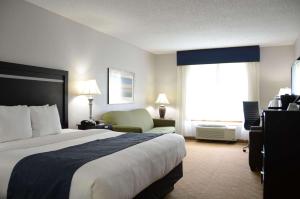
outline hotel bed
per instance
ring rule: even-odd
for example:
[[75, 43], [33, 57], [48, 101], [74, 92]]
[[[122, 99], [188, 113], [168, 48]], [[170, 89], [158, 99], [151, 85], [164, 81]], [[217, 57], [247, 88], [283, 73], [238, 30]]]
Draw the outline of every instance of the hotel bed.
[[[132, 198], [156, 181], [167, 175], [170, 171], [180, 164], [185, 154], [184, 141], [181, 136], [174, 134], [168, 134], [153, 139], [134, 146], [89, 162], [85, 164], [76, 171], [72, 178], [69, 198], [76, 198], [80, 199], [87, 198]], [[88, 131], [81, 131], [65, 133], [9, 142], [0, 144], [0, 194], [1, 198], [6, 198], [9, 180], [13, 169], [17, 162], [23, 158], [32, 154], [55, 150], [92, 141], [121, 135], [123, 133], [114, 132], [107, 130], [90, 130]]]
[[[126, 134], [103, 129], [83, 131], [68, 129], [68, 97], [67, 93], [68, 83], [68, 73], [64, 71], [0, 62], [0, 87], [5, 93], [0, 100], [0, 105], [10, 106], [15, 105], [41, 106], [47, 104], [56, 104], [61, 124], [65, 128], [62, 133], [5, 142], [0, 143], [0, 198], [81, 198], [162, 198], [173, 189], [174, 184], [182, 177], [182, 160], [186, 154], [184, 140], [182, 136], [175, 134], [156, 135]], [[9, 87], [2, 85], [10, 85]]]

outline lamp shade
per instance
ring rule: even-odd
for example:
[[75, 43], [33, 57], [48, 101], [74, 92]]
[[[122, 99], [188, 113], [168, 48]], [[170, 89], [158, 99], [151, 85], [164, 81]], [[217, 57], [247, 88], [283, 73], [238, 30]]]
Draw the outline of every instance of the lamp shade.
[[290, 95], [291, 93], [291, 89], [287, 87], [283, 88], [280, 88], [279, 93], [278, 91], [278, 96], [288, 94]]
[[169, 102], [167, 98], [166, 94], [162, 93], [160, 93], [157, 98], [156, 102], [154, 103], [159, 104], [169, 104]]
[[98, 87], [96, 80], [88, 80], [84, 82], [83, 83], [82, 88], [80, 92], [81, 95], [87, 95], [91, 96], [96, 95], [100, 95], [101, 93], [100, 89]]

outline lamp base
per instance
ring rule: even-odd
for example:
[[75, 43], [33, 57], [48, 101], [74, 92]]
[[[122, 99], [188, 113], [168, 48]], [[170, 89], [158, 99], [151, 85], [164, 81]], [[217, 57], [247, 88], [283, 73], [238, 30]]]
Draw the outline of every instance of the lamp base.
[[91, 97], [88, 98], [89, 104], [89, 120], [93, 120], [92, 117], [92, 110], [93, 98]]
[[159, 110], [159, 114], [161, 119], [164, 119], [166, 111], [166, 107], [164, 105], [160, 105]]

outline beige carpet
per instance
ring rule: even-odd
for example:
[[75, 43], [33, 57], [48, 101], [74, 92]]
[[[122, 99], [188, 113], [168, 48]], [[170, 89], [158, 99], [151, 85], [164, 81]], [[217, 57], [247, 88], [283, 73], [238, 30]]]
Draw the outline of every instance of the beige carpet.
[[218, 143], [212, 143], [192, 141], [186, 141], [187, 152], [187, 156], [184, 160], [183, 164], [184, 170], [184, 177], [175, 185], [175, 189], [165, 198], [170, 199], [182, 199], [186, 198], [191, 199], [195, 198], [200, 199], [262, 199], [262, 186], [260, 182], [260, 176], [256, 173], [251, 172], [248, 163], [248, 153], [242, 152], [242, 147], [246, 144], [238, 143], [234, 144]]

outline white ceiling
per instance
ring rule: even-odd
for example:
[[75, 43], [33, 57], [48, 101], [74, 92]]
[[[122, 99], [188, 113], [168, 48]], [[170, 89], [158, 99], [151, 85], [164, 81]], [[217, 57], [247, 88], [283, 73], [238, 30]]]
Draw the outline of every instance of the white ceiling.
[[99, 31], [120, 39], [153, 53], [166, 53], [181, 50], [252, 45], [270, 46], [281, 45], [289, 45], [294, 43], [300, 32], [300, 0], [25, 0], [29, 2]]

